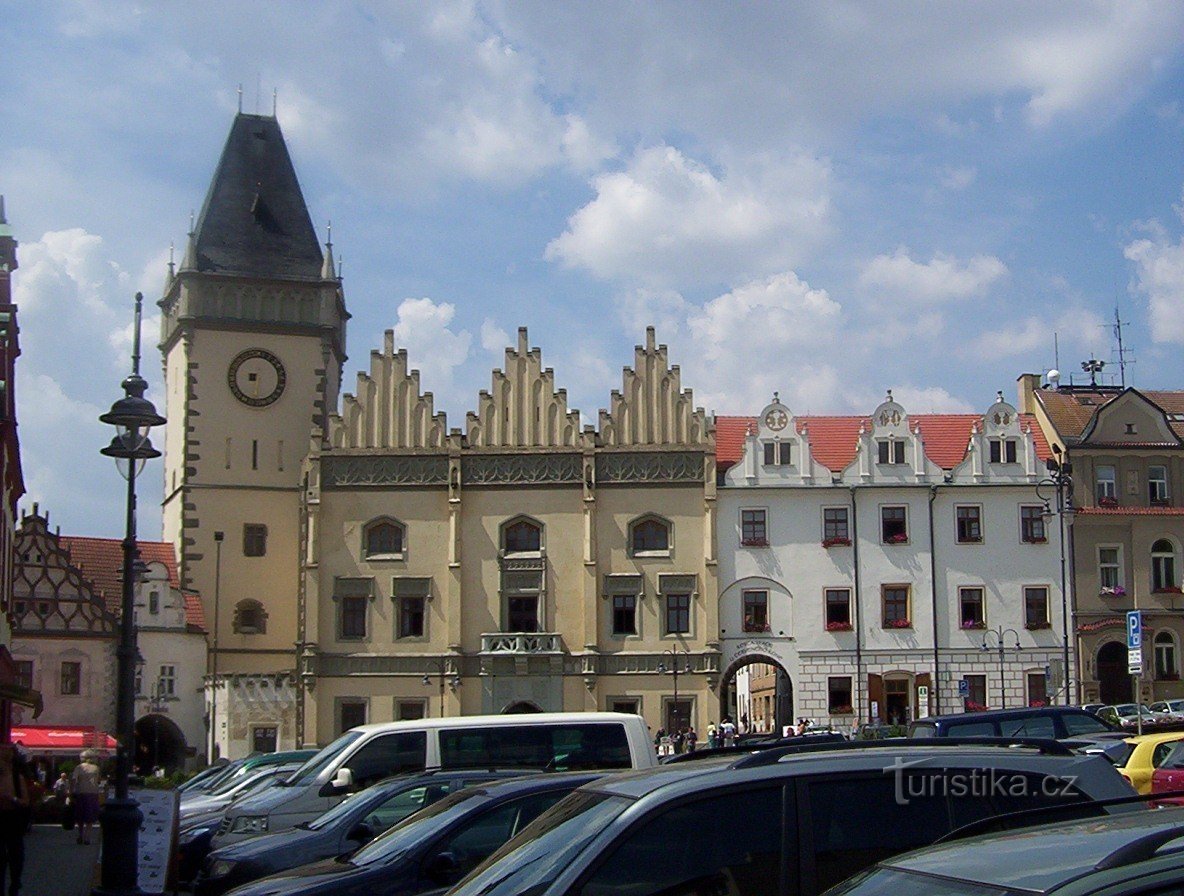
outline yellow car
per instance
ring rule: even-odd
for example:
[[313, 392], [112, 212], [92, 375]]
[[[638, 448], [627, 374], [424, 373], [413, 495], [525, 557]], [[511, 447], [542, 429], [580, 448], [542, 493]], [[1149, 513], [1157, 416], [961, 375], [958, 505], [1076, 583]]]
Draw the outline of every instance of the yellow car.
[[1129, 750], [1125, 764], [1120, 765], [1118, 769], [1139, 794], [1149, 794], [1151, 790], [1151, 780], [1154, 770], [1159, 767], [1170, 751], [1175, 741], [1184, 739], [1184, 731], [1176, 731], [1149, 734], [1123, 739]]

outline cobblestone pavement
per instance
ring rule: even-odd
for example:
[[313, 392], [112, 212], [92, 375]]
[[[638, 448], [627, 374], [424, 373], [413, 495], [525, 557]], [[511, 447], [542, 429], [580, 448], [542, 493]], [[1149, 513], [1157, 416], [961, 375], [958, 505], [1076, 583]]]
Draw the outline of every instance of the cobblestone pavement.
[[38, 824], [25, 838], [26, 859], [20, 896], [87, 896], [98, 881], [99, 841], [97, 826], [90, 845], [78, 845], [75, 831], [65, 831], [58, 825], [44, 825]]

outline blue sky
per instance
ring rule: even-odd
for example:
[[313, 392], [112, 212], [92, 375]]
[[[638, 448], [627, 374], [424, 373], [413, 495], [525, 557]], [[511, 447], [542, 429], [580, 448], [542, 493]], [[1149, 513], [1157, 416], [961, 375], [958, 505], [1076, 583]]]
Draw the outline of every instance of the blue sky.
[[[182, 252], [191, 210], [199, 209], [243, 89], [243, 111], [271, 112], [272, 95], [318, 231], [331, 220], [351, 314], [346, 389], [391, 327], [456, 427], [523, 324], [586, 420], [603, 407], [651, 322], [703, 407], [724, 414], [756, 413], [775, 388], [797, 413], [869, 413], [888, 387], [913, 412], [986, 410], [998, 389], [1012, 398], [1017, 374], [1052, 367], [1054, 331], [1066, 374], [1091, 354], [1112, 361], [1113, 339], [1106, 326], [1118, 305], [1135, 358], [1128, 384], [1184, 388], [1184, 223], [1184, 6], [1166, 3], [751, 4], [699, 3], [256, 3], [0, 2], [5, 83], [0, 95], [0, 191], [21, 246], [16, 281], [24, 352], [18, 371], [18, 409], [29, 494], [70, 534], [121, 535], [122, 482], [97, 451], [110, 437], [96, 418], [117, 396], [128, 362], [132, 294], [139, 288], [152, 303], [161, 294], [170, 241]], [[160, 469], [144, 476], [141, 532], [159, 534]], [[149, 398], [163, 395], [157, 356], [148, 352]], [[153, 345], [158, 324], [152, 304], [144, 335]]]

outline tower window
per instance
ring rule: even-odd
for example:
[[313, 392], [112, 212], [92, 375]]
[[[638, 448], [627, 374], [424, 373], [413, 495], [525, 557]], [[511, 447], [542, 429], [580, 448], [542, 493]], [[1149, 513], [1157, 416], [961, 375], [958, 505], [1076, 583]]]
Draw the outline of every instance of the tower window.
[[259, 601], [248, 599], [239, 602], [236, 607], [233, 628], [236, 633], [245, 634], [265, 634], [267, 614]]
[[248, 524], [243, 526], [243, 550], [244, 556], [253, 557], [258, 557], [266, 555], [267, 541], [267, 527], [262, 524]]

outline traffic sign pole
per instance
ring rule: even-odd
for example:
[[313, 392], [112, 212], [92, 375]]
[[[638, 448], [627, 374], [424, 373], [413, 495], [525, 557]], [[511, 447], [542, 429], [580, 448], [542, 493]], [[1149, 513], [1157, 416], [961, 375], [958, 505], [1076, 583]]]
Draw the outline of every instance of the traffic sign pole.
[[1141, 612], [1137, 610], [1127, 611], [1126, 619], [1128, 658], [1128, 673], [1133, 676], [1134, 699], [1137, 716], [1137, 734], [1142, 735], [1141, 681], [1143, 668], [1142, 643], [1142, 627]]

